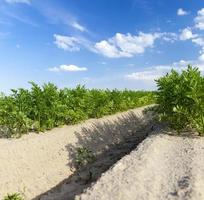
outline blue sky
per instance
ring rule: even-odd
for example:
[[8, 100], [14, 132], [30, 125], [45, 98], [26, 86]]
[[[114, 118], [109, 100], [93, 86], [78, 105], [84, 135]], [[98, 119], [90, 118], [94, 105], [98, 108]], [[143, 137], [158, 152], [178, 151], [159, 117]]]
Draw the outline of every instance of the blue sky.
[[150, 90], [155, 89], [154, 79], [158, 78], [173, 68], [179, 71], [185, 68], [186, 64], [192, 64], [200, 68], [203, 73], [204, 69], [204, 4], [203, 0], [179, 0], [166, 1], [164, 0], [95, 0], [93, 1], [77, 0], [0, 0], [0, 91], [7, 92], [12, 88], [25, 87], [29, 87], [28, 81], [34, 81], [40, 84], [51, 81], [61, 87], [73, 87], [79, 84], [84, 84], [89, 88], [116, 88], [121, 89], [125, 88]]

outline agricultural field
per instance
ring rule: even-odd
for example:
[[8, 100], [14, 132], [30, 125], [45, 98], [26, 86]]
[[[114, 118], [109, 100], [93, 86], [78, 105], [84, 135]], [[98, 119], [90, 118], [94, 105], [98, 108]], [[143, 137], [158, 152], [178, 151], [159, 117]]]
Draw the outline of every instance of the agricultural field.
[[0, 97], [0, 137], [9, 137], [18, 136], [30, 132], [28, 131], [40, 132], [64, 125], [75, 124], [90, 118], [99, 118], [103, 116], [108, 115], [146, 105], [153, 104], [155, 101], [155, 92], [138, 91], [124, 90], [125, 91], [113, 90], [87, 89], [83, 86], [78, 86], [74, 89], [70, 89], [66, 88], [62, 89], [58, 89], [55, 85], [51, 83], [45, 84], [41, 87], [31, 81], [31, 89], [29, 90], [21, 88], [16, 90], [12, 89], [10, 95], [8, 96], [2, 94]]
[[63, 88], [65, 89], [59, 89], [52, 83], [45, 84], [41, 87], [31, 81], [31, 89], [29, 90], [21, 88], [16, 90], [12, 89], [10, 95], [8, 96], [1, 94], [0, 99], [0, 133], [1, 137], [8, 137], [19, 136], [29, 132], [29, 131], [40, 132], [64, 125], [75, 124], [90, 118], [99, 118], [103, 116], [112, 114], [134, 108], [157, 103], [158, 105], [158, 111], [160, 114], [160, 119], [169, 122], [170, 126], [179, 132], [188, 127], [196, 129], [201, 136], [204, 132], [204, 81], [198, 69], [189, 66], [188, 69], [180, 74], [173, 70], [165, 76], [157, 80], [158, 92], [139, 91], [123, 90], [125, 91], [115, 90], [86, 89], [84, 86], [80, 86], [80, 85], [73, 89]]
[[74, 0], [0, 0], [0, 200], [204, 200], [204, 1], [152, 0], [100, 0], [96, 1]]
[[[4, 200], [40, 199], [44, 200], [67, 199], [95, 199], [99, 194], [101, 199], [107, 199], [112, 198], [112, 187], [117, 191], [114, 195], [117, 200], [121, 196], [131, 199], [140, 198], [140, 194], [148, 199], [149, 191], [153, 197], [163, 200], [167, 194], [171, 200], [175, 195], [179, 198], [190, 199], [190, 193], [195, 200], [199, 194], [204, 198], [204, 194], [198, 189], [202, 184], [192, 163], [196, 165], [201, 177], [202, 173], [204, 160], [198, 157], [203, 153], [204, 145], [203, 138], [198, 136], [204, 136], [204, 78], [198, 68], [189, 66], [180, 73], [174, 70], [155, 81], [159, 90], [154, 92], [123, 90], [125, 91], [113, 90], [86, 89], [83, 85], [72, 89], [59, 89], [52, 83], [45, 84], [41, 87], [32, 82], [30, 90], [25, 89], [11, 90], [10, 96], [1, 95], [0, 106], [1, 137], [19, 137], [29, 132], [47, 132], [51, 134], [29, 134], [25, 137], [19, 138], [14, 138], [9, 142], [5, 138], [0, 141], [2, 148], [0, 152], [1, 162], [0, 171], [5, 173], [0, 174], [1, 180], [8, 180], [0, 190], [5, 195]], [[158, 176], [157, 184], [166, 186], [161, 190], [158, 186], [152, 191], [153, 186], [152, 169]], [[29, 169], [41, 177], [34, 180]], [[134, 189], [126, 191], [130, 181]], [[21, 170], [17, 176], [14, 172], [16, 167]], [[123, 189], [119, 188], [118, 182], [123, 182]], [[89, 184], [99, 179], [91, 188]], [[121, 174], [121, 166], [127, 172]], [[57, 184], [62, 180], [69, 177], [67, 181]], [[10, 168], [10, 173], [6, 174], [5, 170]], [[115, 164], [113, 170], [107, 170]], [[136, 194], [134, 187], [139, 188]], [[108, 115], [106, 118], [98, 119], [96, 119]], [[77, 124], [76, 126], [62, 126]], [[53, 185], [57, 187], [49, 190]], [[86, 188], [88, 192], [82, 193]], [[34, 168], [33, 163], [38, 163]], [[161, 163], [159, 169], [157, 163]], [[47, 178], [51, 181], [47, 184]], [[193, 187], [195, 183], [199, 187]], [[105, 171], [105, 176], [101, 176]], [[15, 175], [15, 181], [12, 180]], [[55, 165], [55, 169], [51, 166]]]

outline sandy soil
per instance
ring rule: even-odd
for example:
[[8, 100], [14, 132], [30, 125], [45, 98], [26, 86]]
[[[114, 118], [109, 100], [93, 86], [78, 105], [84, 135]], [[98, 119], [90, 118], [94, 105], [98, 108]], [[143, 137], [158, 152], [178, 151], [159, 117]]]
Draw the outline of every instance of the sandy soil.
[[[66, 126], [52, 130], [43, 134], [30, 134], [18, 139], [0, 139], [0, 199], [8, 193], [18, 192], [23, 194], [26, 200], [34, 199], [60, 199], [61, 193], [66, 194], [68, 190], [66, 186], [61, 190], [57, 192], [58, 197], [52, 194], [52, 188], [54, 187], [64, 180], [74, 174], [71, 165], [73, 158], [75, 148], [81, 146], [87, 147], [97, 155], [99, 155], [115, 145], [123, 142], [127, 136], [131, 136], [139, 130], [139, 135], [143, 137], [147, 132], [143, 127], [151, 122], [151, 115], [145, 114], [143, 113], [144, 108], [140, 108], [131, 111], [106, 117], [96, 120], [89, 120], [82, 124], [71, 126]], [[51, 194], [47, 191], [50, 191], [52, 195], [47, 195], [46, 193]], [[44, 192], [46, 195], [41, 196]]]
[[85, 193], [75, 198], [77, 200], [146, 200], [190, 200], [188, 199], [197, 200], [203, 200], [204, 198], [204, 138], [192, 137], [173, 136], [164, 134], [162, 134], [162, 131], [158, 130], [159, 134], [151, 135], [140, 144], [137, 149], [133, 151], [119, 161], [108, 171], [102, 175], [102, 176], [91, 188], [87, 189]]

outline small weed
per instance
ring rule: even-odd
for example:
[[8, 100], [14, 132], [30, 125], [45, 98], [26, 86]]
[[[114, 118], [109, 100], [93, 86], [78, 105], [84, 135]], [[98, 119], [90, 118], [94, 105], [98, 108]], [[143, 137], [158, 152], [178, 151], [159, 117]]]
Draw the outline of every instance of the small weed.
[[76, 164], [76, 168], [78, 168], [78, 169], [82, 167], [88, 165], [86, 164], [90, 163], [94, 162], [96, 158], [95, 157], [93, 153], [91, 153], [93, 152], [84, 147], [79, 147], [81, 148], [77, 148], [76, 158], [75, 162]]
[[11, 194], [7, 194], [7, 196], [5, 196], [3, 200], [24, 200], [22, 196], [18, 193], [15, 193]]

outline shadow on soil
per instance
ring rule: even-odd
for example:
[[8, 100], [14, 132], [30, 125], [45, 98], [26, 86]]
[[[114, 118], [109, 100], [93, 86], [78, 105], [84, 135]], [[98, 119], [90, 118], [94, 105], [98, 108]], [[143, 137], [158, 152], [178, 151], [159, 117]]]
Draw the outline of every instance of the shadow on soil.
[[76, 132], [76, 136], [78, 140], [77, 144], [74, 145], [70, 144], [66, 146], [69, 155], [72, 159], [72, 163], [68, 166], [74, 169], [76, 157], [76, 149], [79, 147], [85, 147], [93, 152], [95, 156], [95, 161], [86, 165], [79, 169], [75, 169], [70, 177], [64, 180], [57, 185], [46, 192], [40, 195], [32, 200], [73, 200], [76, 195], [80, 195], [84, 190], [92, 184], [107, 170], [115, 163], [124, 156], [130, 152], [137, 147], [137, 145], [143, 141], [153, 129], [157, 128], [157, 125], [153, 119], [151, 111], [145, 111], [142, 117], [130, 111], [129, 113], [121, 117], [119, 117], [114, 121], [97, 122], [97, 121], [87, 128], [87, 126], [82, 128], [80, 132]]

